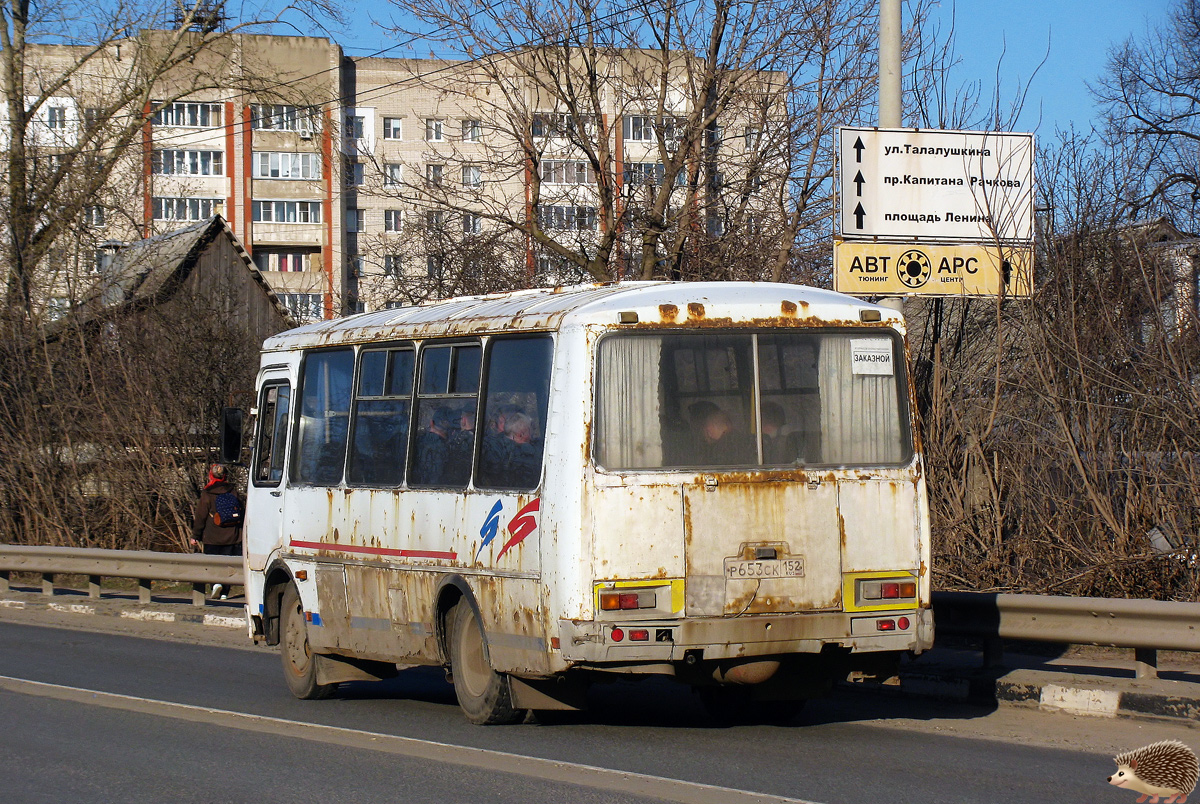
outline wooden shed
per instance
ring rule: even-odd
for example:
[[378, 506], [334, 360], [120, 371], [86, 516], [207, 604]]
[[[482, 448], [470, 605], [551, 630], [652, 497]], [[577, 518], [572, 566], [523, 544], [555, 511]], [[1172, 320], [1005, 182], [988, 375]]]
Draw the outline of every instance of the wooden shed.
[[266, 337], [297, 325], [256, 267], [232, 230], [219, 214], [203, 221], [122, 247], [94, 289], [80, 303], [71, 316], [77, 326], [86, 321], [105, 320], [151, 308], [179, 306], [222, 317], [228, 327], [245, 335], [260, 344]]

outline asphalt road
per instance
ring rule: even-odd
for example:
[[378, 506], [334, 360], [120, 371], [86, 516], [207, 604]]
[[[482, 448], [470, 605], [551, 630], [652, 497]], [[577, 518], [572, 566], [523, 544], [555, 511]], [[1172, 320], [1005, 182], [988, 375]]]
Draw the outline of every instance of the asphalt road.
[[276, 652], [245, 645], [240, 634], [213, 634], [220, 629], [181, 625], [164, 630], [121, 623], [122, 634], [85, 630], [108, 618], [92, 617], [72, 628], [52, 627], [3, 613], [0, 620], [0, 801], [9, 802], [359, 802], [613, 802], [663, 800], [738, 804], [779, 799], [845, 804], [928, 802], [1132, 802], [1137, 796], [1105, 785], [1114, 753], [1162, 739], [1179, 739], [1200, 749], [1200, 730], [1174, 723], [1086, 718], [1014, 708], [994, 710], [846, 691], [810, 705], [792, 726], [713, 727], [688, 690], [666, 682], [606, 685], [592, 690], [592, 711], [514, 726], [483, 728], [466, 724], [440, 671], [415, 668], [386, 683], [345, 685], [331, 701], [294, 700], [284, 686]]

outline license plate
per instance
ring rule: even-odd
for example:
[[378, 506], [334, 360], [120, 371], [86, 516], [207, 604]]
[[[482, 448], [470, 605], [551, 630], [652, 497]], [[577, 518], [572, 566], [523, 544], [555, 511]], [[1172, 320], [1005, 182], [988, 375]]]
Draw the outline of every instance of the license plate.
[[757, 560], [727, 559], [723, 562], [726, 580], [798, 577], [804, 577], [804, 560], [800, 558], [768, 559]]

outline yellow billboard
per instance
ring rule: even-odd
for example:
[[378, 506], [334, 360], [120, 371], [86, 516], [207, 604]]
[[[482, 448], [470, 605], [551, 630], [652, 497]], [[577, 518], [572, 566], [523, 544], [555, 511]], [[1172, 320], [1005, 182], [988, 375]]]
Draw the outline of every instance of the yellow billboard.
[[854, 242], [835, 240], [834, 257], [834, 286], [836, 291], [858, 296], [936, 295], [943, 296], [1030, 296], [1032, 289], [1032, 249], [1025, 247], [1001, 247], [970, 245], [939, 245]]

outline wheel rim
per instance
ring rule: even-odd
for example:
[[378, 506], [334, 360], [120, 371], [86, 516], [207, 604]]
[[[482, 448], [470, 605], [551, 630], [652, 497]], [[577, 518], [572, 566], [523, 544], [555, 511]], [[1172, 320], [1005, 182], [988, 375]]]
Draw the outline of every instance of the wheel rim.
[[458, 652], [460, 667], [453, 668], [456, 680], [461, 678], [461, 682], [472, 697], [480, 697], [487, 691], [492, 672], [485, 656], [481, 631], [475, 617], [469, 612], [464, 612], [463, 616], [467, 621], [464, 625], [459, 627], [459, 648]]
[[302, 676], [306, 673], [311, 657], [302, 613], [298, 604], [289, 610], [285, 626], [284, 643], [284, 654], [287, 660], [289, 669], [297, 676]]

